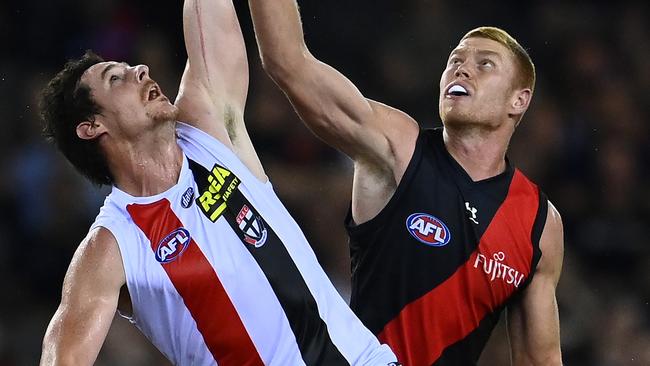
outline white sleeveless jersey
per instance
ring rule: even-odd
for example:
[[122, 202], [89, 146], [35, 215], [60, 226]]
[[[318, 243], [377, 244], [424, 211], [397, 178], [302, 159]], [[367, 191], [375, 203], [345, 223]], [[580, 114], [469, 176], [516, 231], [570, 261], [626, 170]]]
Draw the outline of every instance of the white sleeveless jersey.
[[387, 365], [397, 360], [388, 347], [380, 344], [351, 311], [326, 276], [303, 234], [274, 192], [270, 183], [262, 183], [248, 170], [232, 151], [211, 136], [189, 125], [177, 123], [177, 140], [185, 155], [178, 183], [163, 193], [148, 197], [134, 197], [114, 187], [91, 228], [104, 227], [114, 235], [120, 248], [133, 309], [132, 321], [165, 356], [176, 365], [372, 365]]

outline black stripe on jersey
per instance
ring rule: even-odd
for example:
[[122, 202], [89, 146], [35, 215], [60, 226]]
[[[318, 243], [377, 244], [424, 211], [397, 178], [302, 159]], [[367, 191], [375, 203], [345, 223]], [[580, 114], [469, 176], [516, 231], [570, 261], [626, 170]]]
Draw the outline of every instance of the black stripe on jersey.
[[548, 197], [539, 189], [539, 204], [535, 220], [531, 232], [531, 240], [533, 248], [533, 254], [531, 260], [531, 265], [529, 275], [528, 277], [521, 286], [518, 292], [515, 296], [523, 292], [523, 291], [532, 280], [535, 275], [537, 266], [542, 255], [539, 243], [543, 230], [545, 226], [548, 212]]
[[531, 234], [531, 240], [534, 246], [538, 248], [540, 239], [545, 225], [548, 213], [548, 199], [546, 195], [540, 189], [539, 194], [539, 204], [536, 218], [533, 227]]
[[535, 220], [531, 234], [531, 240], [534, 249], [532, 265], [530, 273], [534, 273], [534, 270], [536, 267], [541, 255], [541, 252], [539, 247], [539, 243], [543, 230], [545, 226], [548, 213], [548, 198], [540, 189], [539, 194], [539, 203], [537, 215]]
[[446, 348], [438, 359], [431, 366], [475, 366], [487, 342], [492, 331], [498, 322], [501, 314], [505, 306], [502, 306], [493, 312], [485, 316], [474, 330], [462, 339]]
[[[338, 349], [333, 343], [329, 335], [326, 323], [320, 317], [317, 305], [302, 276], [281, 240], [253, 206], [239, 190], [231, 191], [227, 200], [227, 205], [222, 215], [241, 240], [243, 245], [247, 248], [266, 276], [287, 317], [304, 361], [308, 365], [349, 365]], [[208, 189], [210, 172], [204, 167], [188, 158], [190, 168], [199, 189], [199, 196]], [[262, 230], [267, 232], [262, 244], [258, 247], [251, 243], [251, 236], [245, 234], [244, 230], [248, 230], [255, 226], [253, 233], [261, 234]], [[242, 212], [252, 212], [251, 218], [244, 222]], [[202, 205], [198, 198], [196, 199], [197, 206]], [[246, 211], [242, 210], [244, 206], [248, 207]], [[211, 217], [206, 214], [207, 219]]]

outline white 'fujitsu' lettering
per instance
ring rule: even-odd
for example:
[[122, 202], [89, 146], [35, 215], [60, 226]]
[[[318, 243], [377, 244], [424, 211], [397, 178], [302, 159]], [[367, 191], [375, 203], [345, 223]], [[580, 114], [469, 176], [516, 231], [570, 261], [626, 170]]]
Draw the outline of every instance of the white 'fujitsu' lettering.
[[517, 270], [503, 263], [506, 253], [500, 252], [493, 254], [493, 258], [488, 259], [485, 255], [479, 253], [476, 258], [474, 264], [474, 268], [479, 268], [479, 264], [482, 263], [482, 269], [490, 278], [491, 282], [497, 279], [500, 279], [507, 284], [511, 284], [518, 288], [525, 276]]

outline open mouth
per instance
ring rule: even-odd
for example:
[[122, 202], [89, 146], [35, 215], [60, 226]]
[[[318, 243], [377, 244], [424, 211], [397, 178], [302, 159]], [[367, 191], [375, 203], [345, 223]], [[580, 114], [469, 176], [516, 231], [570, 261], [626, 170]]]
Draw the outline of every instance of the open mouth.
[[448, 88], [447, 95], [456, 96], [469, 96], [469, 94], [465, 87], [462, 86], [457, 84], [453, 84], [449, 89]]
[[161, 92], [158, 86], [159, 85], [153, 84], [149, 89], [147, 97], [147, 101], [151, 101], [156, 99], [161, 96]]

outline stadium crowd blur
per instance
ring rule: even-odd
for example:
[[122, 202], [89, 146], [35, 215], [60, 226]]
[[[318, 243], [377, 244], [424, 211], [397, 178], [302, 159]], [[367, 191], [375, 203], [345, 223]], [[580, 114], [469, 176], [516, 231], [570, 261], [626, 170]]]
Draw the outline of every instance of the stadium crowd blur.
[[[424, 126], [438, 126], [437, 101], [439, 78], [449, 52], [467, 30], [479, 25], [495, 25], [507, 29], [528, 49], [537, 66], [538, 78], [533, 105], [518, 128], [511, 145], [510, 160], [542, 186], [563, 216], [566, 238], [564, 268], [558, 291], [564, 360], [567, 365], [650, 365], [650, 181], [648, 136], [650, 119], [650, 7], [647, 2], [592, 2], [538, 1], [470, 2], [422, 0], [302, 1], [301, 5], [308, 44], [315, 55], [343, 72], [368, 96], [407, 111]], [[109, 189], [90, 186], [41, 136], [35, 95], [67, 59], [79, 56], [90, 47], [106, 58], [147, 64], [167, 95], [174, 97], [186, 56], [182, 41], [181, 1], [27, 1], [0, 2], [0, 170], [0, 274], [3, 286], [0, 307], [0, 366], [36, 364], [45, 328], [59, 301], [63, 276], [74, 250], [87, 231]], [[236, 0], [249, 50], [251, 81], [246, 120], [252, 139], [278, 194], [303, 228], [324, 267], [345, 298], [348, 294], [350, 270], [346, 237], [342, 223], [349, 202], [351, 187], [351, 162], [319, 141], [300, 123], [288, 102], [261, 70], [245, 0]], [[116, 320], [96, 365], [157, 365], [168, 364], [126, 320]], [[506, 337], [493, 337], [480, 365], [506, 365], [508, 357]], [[503, 336], [503, 325], [495, 331]]]

